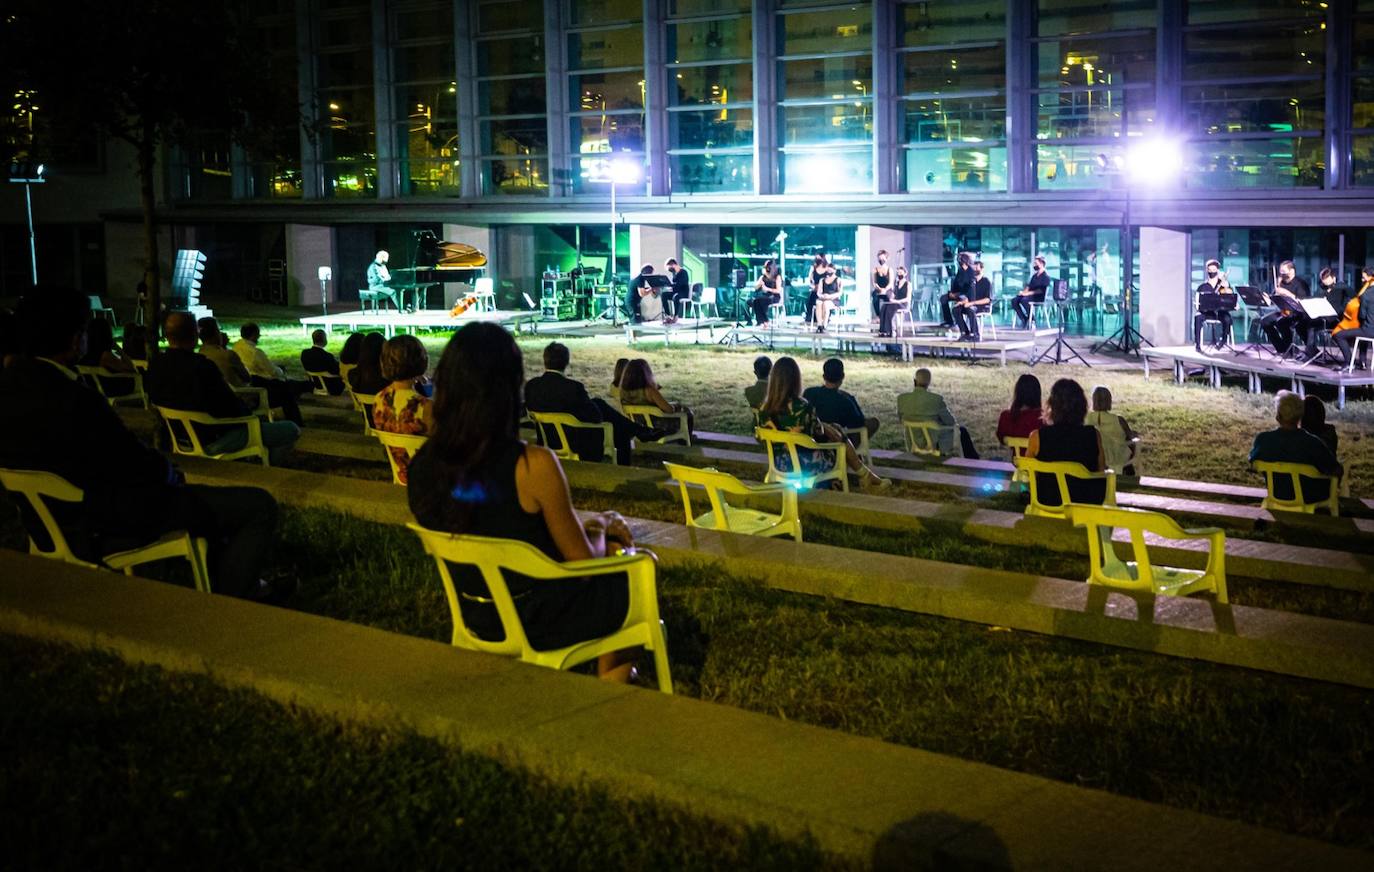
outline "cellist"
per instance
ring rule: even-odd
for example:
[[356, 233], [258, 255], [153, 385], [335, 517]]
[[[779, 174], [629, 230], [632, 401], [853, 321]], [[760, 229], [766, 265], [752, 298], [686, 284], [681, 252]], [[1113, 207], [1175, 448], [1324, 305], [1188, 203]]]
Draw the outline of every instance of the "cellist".
[[1348, 368], [1352, 361], [1356, 340], [1361, 337], [1374, 339], [1374, 305], [1368, 306], [1363, 305], [1363, 298], [1374, 283], [1374, 266], [1366, 266], [1361, 269], [1361, 285], [1355, 296], [1346, 303], [1341, 319], [1332, 331], [1332, 338], [1342, 354], [1342, 367]]

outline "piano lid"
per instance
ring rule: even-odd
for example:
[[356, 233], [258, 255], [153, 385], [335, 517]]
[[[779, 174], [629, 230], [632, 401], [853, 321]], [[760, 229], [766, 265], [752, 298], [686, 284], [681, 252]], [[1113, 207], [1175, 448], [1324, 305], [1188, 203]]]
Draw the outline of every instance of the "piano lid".
[[487, 257], [484, 252], [471, 245], [463, 243], [440, 240], [431, 232], [423, 230], [419, 236], [416, 263], [417, 268], [430, 267], [444, 269], [468, 269], [484, 267], [487, 263]]

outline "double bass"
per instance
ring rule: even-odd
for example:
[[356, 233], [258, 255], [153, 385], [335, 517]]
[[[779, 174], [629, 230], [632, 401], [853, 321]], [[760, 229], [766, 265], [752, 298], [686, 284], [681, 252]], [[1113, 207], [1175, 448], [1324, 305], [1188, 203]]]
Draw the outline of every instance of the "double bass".
[[1332, 337], [1345, 330], [1358, 329], [1360, 325], [1359, 315], [1362, 304], [1362, 298], [1367, 289], [1374, 285], [1374, 281], [1366, 281], [1357, 294], [1346, 303], [1342, 316], [1331, 332]]

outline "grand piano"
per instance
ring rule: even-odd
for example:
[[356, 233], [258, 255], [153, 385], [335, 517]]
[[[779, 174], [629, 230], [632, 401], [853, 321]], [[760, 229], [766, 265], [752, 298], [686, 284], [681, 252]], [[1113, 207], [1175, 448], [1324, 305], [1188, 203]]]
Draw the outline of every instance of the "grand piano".
[[415, 310], [427, 308], [427, 294], [430, 289], [448, 283], [466, 282], [470, 284], [485, 271], [487, 256], [477, 248], [468, 244], [440, 240], [431, 230], [417, 232], [417, 250], [414, 267], [391, 269], [393, 278], [388, 287], [395, 293], [391, 301], [399, 308], [405, 309], [405, 292], [411, 292], [411, 309]]

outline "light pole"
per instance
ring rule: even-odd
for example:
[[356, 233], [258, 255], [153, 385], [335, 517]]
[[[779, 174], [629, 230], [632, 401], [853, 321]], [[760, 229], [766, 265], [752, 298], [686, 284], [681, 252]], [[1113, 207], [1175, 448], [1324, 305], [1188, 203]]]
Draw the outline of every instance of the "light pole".
[[616, 189], [618, 183], [632, 184], [638, 181], [640, 173], [639, 168], [633, 161], [623, 159], [617, 160], [613, 159], [609, 164], [608, 171], [610, 186], [610, 262], [607, 270], [609, 287], [617, 309], [619, 304], [619, 299], [616, 295], [615, 276], [617, 253], [617, 230]]
[[30, 161], [13, 161], [10, 167], [9, 182], [24, 185], [31, 260], [31, 274], [33, 285], [37, 287], [38, 281], [36, 254], [36, 239], [32, 212], [31, 193], [31, 185], [40, 184], [46, 181], [43, 177], [45, 169], [44, 164]]

